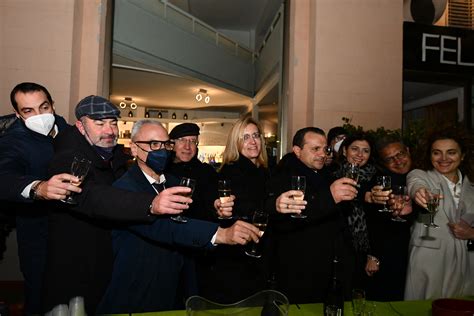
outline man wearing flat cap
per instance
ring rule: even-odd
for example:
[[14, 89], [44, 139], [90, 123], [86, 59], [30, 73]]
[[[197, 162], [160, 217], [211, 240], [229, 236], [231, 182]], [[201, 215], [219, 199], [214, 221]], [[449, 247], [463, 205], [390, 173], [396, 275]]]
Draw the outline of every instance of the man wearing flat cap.
[[208, 164], [202, 162], [197, 158], [200, 130], [199, 125], [192, 123], [184, 123], [174, 127], [169, 134], [171, 140], [175, 143], [172, 163], [169, 166], [168, 172], [179, 177], [188, 177], [196, 180], [195, 190], [193, 194], [193, 203], [187, 211], [185, 211], [186, 215], [195, 218], [210, 220], [215, 220], [217, 215], [214, 206], [214, 201], [218, 198], [217, 191], [217, 174], [213, 167]]
[[116, 106], [103, 97], [91, 95], [81, 100], [76, 106], [75, 113], [77, 120], [74, 125], [59, 134], [54, 143], [55, 153], [50, 166], [50, 174], [69, 171], [74, 157], [91, 160], [91, 168], [81, 184], [82, 192], [74, 197], [78, 201], [76, 205], [58, 204], [58, 210], [50, 215], [48, 254], [43, 295], [43, 309], [46, 313], [61, 304], [68, 304], [69, 300], [76, 297], [83, 297], [87, 314], [94, 314], [97, 305], [103, 294], [111, 276], [113, 259], [110, 229], [112, 221], [132, 221], [138, 223], [146, 223], [154, 220], [152, 214], [177, 214], [182, 212], [192, 200], [179, 194], [189, 193], [190, 188], [178, 187], [170, 188], [170, 194], [162, 195], [147, 193], [131, 192], [112, 187], [111, 184], [125, 173], [127, 160], [131, 157], [124, 155], [122, 145], [117, 145], [118, 131], [117, 121], [121, 114]]

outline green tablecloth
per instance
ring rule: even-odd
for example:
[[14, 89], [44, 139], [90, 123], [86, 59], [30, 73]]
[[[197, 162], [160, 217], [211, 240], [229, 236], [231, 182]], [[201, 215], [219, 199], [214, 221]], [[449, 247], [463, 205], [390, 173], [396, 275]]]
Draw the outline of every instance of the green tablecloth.
[[[431, 300], [428, 301], [411, 301], [389, 302], [375, 302], [376, 307], [375, 316], [397, 316], [401, 315], [406, 316], [431, 316]], [[302, 304], [300, 305], [291, 305], [290, 307], [289, 316], [323, 316], [323, 304]], [[167, 311], [163, 312], [154, 312], [138, 314], [131, 314], [133, 315], [156, 316], [186, 316], [186, 311]], [[353, 316], [351, 302], [345, 302], [345, 316]], [[122, 315], [128, 315], [127, 313]]]

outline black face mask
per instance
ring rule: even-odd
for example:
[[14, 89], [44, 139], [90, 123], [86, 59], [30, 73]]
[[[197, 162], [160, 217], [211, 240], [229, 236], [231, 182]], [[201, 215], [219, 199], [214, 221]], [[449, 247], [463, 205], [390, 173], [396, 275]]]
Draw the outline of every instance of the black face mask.
[[110, 160], [113, 156], [113, 151], [115, 147], [100, 147], [96, 145], [93, 145], [93, 147], [100, 156], [105, 160]]
[[158, 149], [160, 150], [156, 150], [148, 152], [148, 155], [146, 161], [146, 165], [150, 167], [152, 170], [158, 174], [162, 174], [167, 166], [170, 160], [171, 156], [169, 151], [165, 149]]

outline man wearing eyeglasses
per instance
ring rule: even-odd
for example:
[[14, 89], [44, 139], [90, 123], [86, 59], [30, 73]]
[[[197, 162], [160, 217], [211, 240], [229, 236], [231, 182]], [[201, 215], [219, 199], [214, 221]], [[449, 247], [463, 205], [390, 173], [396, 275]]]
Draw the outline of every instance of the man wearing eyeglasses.
[[[408, 247], [410, 236], [410, 228], [413, 221], [413, 215], [409, 215], [412, 208], [408, 205], [401, 210], [396, 209], [389, 197], [390, 191], [382, 191], [376, 186], [371, 191], [371, 202], [382, 203], [388, 202], [394, 212], [388, 214], [378, 212], [379, 206], [372, 207], [367, 214], [367, 221], [369, 236], [373, 254], [380, 260], [380, 270], [368, 280], [367, 289], [367, 295], [371, 300], [389, 301], [404, 300], [404, 295], [406, 272], [408, 261]], [[376, 144], [376, 150], [379, 157], [378, 162], [381, 168], [378, 175], [390, 175], [392, 186], [399, 185], [406, 185], [406, 175], [411, 171], [412, 161], [409, 149], [399, 137], [386, 136], [378, 140]], [[391, 221], [398, 215], [402, 215], [406, 222]]]
[[50, 164], [50, 174], [69, 172], [74, 157], [83, 158], [91, 161], [91, 168], [81, 184], [82, 192], [74, 196], [78, 204], [72, 205], [57, 203], [57, 212], [50, 213], [48, 232], [49, 237], [43, 296], [43, 310], [47, 312], [62, 304], [67, 304], [72, 298], [83, 297], [87, 314], [93, 315], [111, 277], [113, 255], [110, 229], [116, 221], [131, 221], [145, 223], [153, 221], [153, 215], [180, 214], [192, 200], [181, 195], [190, 192], [189, 188], [180, 187], [170, 188], [168, 194], [158, 195], [145, 192], [131, 192], [112, 187], [112, 183], [124, 174], [130, 157], [124, 154], [122, 145], [117, 145], [118, 131], [117, 121], [121, 113], [116, 106], [103, 97], [91, 95], [81, 100], [75, 108], [76, 124], [61, 132], [55, 140], [54, 147], [55, 153]]
[[200, 130], [199, 125], [192, 123], [184, 123], [176, 126], [172, 129], [169, 135], [174, 144], [174, 151], [172, 159], [167, 171], [172, 174], [179, 177], [187, 177], [197, 180], [193, 197], [194, 202], [185, 213], [188, 216], [201, 219], [212, 220], [216, 220], [216, 211], [214, 208], [214, 201], [218, 198], [217, 191], [217, 174], [214, 168], [207, 163], [203, 163], [197, 158]]
[[[188, 251], [192, 248], [201, 250], [214, 248], [213, 244], [246, 244], [249, 239], [258, 240], [258, 230], [251, 224], [239, 221], [229, 228], [221, 228], [214, 223], [188, 218], [186, 223], [178, 223], [167, 217], [161, 217], [152, 223], [139, 225], [131, 224], [113, 232], [114, 254], [114, 267], [111, 282], [98, 309], [97, 314], [146, 312], [184, 308], [184, 298], [197, 294], [193, 259]], [[113, 185], [119, 188], [136, 192], [151, 192], [159, 196], [173, 194], [169, 191], [179, 184], [179, 179], [165, 171], [170, 151], [177, 145], [169, 140], [167, 132], [159, 122], [145, 119], [134, 123], [131, 134], [131, 152], [137, 162]], [[194, 191], [191, 205], [195, 203], [197, 197]]]

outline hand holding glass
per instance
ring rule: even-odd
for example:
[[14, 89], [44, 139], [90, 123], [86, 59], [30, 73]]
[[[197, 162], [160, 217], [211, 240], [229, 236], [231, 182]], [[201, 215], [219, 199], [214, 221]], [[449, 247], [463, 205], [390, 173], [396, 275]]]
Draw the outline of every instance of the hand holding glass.
[[[91, 165], [91, 161], [83, 158], [76, 157], [75, 156], [71, 165], [71, 170], [70, 170], [72, 175], [77, 177], [80, 180], [77, 182], [71, 182], [71, 184], [76, 186], [80, 186], [87, 174], [89, 170]], [[61, 201], [68, 204], [77, 204], [77, 201], [74, 199], [72, 191], [71, 193], [66, 199], [62, 200]]]
[[[391, 189], [391, 177], [389, 176], [381, 176], [377, 177], [377, 185], [379, 185], [383, 187], [382, 191], [387, 191]], [[384, 208], [379, 210], [379, 212], [391, 212], [391, 210], [387, 207], [387, 203], [385, 203], [384, 206]]]
[[[410, 203], [410, 200], [407, 194], [407, 190], [406, 186], [400, 185], [397, 185], [393, 186], [393, 191], [395, 204], [400, 211], [409, 203]], [[407, 221], [398, 215], [396, 216], [391, 218], [392, 221], [401, 222], [405, 222]]]
[[[301, 191], [302, 193], [301, 195], [293, 196], [294, 201], [295, 200], [304, 200], [304, 196], [306, 187], [306, 180], [305, 176], [292, 176], [291, 183], [291, 189], [294, 190]], [[291, 217], [296, 218], [306, 218], [307, 216], [302, 213], [298, 214], [292, 214]]]
[[[252, 219], [253, 226], [254, 224], [260, 231], [260, 237], [262, 237], [267, 225], [268, 221], [268, 213], [264, 211], [255, 211], [255, 212]], [[261, 243], [257, 244], [256, 243], [251, 241], [248, 246], [248, 250], [245, 251], [245, 254], [252, 257], [256, 258], [260, 258], [262, 255], [257, 246]]]
[[[194, 191], [196, 182], [194, 179], [183, 177], [181, 180], [179, 185], [184, 187], [188, 187], [191, 188], [191, 192], [182, 195], [191, 198], [192, 195]], [[187, 218], [181, 215], [177, 215], [169, 218], [177, 222], [185, 223], [187, 222]]]
[[[219, 198], [221, 203], [226, 203], [230, 201], [231, 191], [231, 185], [230, 180], [223, 179], [218, 181], [218, 188]], [[227, 217], [223, 216], [220, 216], [217, 218], [222, 219], [232, 219], [233, 217], [232, 215]]]

